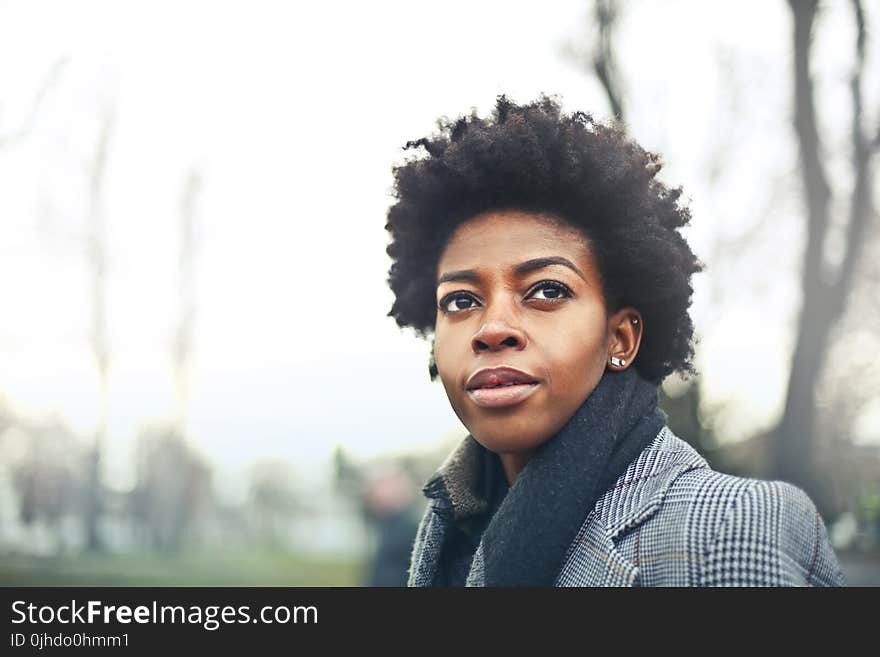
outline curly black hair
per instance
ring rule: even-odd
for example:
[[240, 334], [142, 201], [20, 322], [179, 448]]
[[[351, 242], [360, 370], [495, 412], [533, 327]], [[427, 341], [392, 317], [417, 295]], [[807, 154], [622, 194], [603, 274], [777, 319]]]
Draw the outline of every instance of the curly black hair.
[[[557, 217], [584, 233], [598, 264], [607, 311], [633, 305], [642, 314], [645, 332], [634, 365], [645, 378], [658, 384], [672, 372], [693, 373], [693, 324], [688, 312], [692, 295], [691, 276], [703, 267], [678, 230], [690, 221], [690, 211], [680, 204], [681, 188], [670, 189], [655, 178], [662, 165], [658, 155], [644, 150], [617, 125], [597, 123], [587, 112], [562, 113], [558, 100], [542, 94], [537, 100], [520, 106], [504, 95], [498, 96], [491, 118], [480, 118], [475, 111], [454, 120], [439, 119], [437, 134], [405, 143], [404, 150], [421, 151], [421, 155], [393, 168], [395, 202], [388, 210], [386, 227], [392, 238], [386, 250], [392, 261], [387, 280], [396, 298], [387, 316], [393, 316], [400, 327], [412, 327], [421, 338], [433, 333], [436, 316], [436, 268], [443, 249], [457, 226], [487, 210], [514, 209]], [[429, 370], [431, 381], [438, 376], [432, 349]]]

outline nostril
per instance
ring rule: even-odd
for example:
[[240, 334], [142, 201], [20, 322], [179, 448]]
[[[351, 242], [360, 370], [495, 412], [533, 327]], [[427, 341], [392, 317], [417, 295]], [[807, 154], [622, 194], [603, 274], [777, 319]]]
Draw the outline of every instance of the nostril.
[[476, 339], [473, 342], [475, 349], [480, 351], [487, 350], [497, 349], [503, 346], [517, 347], [521, 345], [521, 341], [514, 336], [509, 336], [498, 342], [494, 342], [491, 344], [482, 340]]

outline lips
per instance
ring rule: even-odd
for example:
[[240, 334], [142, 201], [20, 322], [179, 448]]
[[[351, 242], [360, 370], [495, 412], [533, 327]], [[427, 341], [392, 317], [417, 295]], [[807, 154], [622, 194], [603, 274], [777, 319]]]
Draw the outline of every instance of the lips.
[[539, 382], [535, 377], [525, 372], [509, 367], [500, 367], [480, 370], [470, 377], [466, 385], [467, 393], [476, 405], [486, 408], [495, 408], [515, 405], [525, 400], [537, 389]]
[[503, 367], [481, 369], [472, 375], [468, 380], [466, 387], [468, 391], [484, 388], [493, 388], [511, 385], [522, 384], [533, 384], [538, 382], [536, 378], [526, 372], [510, 367], [505, 366]]

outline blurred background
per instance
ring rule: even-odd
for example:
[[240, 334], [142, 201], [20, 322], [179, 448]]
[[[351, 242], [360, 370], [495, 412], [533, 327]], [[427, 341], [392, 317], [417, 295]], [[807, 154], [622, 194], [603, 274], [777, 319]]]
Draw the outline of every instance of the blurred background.
[[499, 93], [524, 103], [542, 92], [558, 95], [564, 108], [621, 120], [644, 147], [663, 154], [663, 181], [683, 187], [694, 217], [686, 236], [707, 267], [695, 283], [698, 377], [665, 382], [663, 405], [677, 434], [697, 446], [716, 470], [795, 482], [816, 501], [851, 583], [880, 585], [880, 240], [875, 202], [880, 141], [880, 5], [869, 0], [700, 2], [696, 0], [602, 0], [394, 2], [64, 2], [0, 0], [0, 480], [0, 585], [402, 585], [415, 529], [425, 501], [419, 489], [466, 432], [428, 372], [428, 345], [386, 316], [391, 305], [384, 225], [395, 163], [402, 162], [404, 142], [433, 132], [437, 117], [489, 111]]

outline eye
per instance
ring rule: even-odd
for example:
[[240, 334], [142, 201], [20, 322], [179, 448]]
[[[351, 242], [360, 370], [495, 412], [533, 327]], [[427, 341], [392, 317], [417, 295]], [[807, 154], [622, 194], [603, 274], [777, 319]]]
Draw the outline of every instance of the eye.
[[474, 296], [465, 292], [455, 292], [444, 296], [438, 304], [441, 311], [445, 314], [454, 313], [473, 308], [474, 304], [478, 303]]
[[544, 293], [543, 297], [534, 297], [538, 300], [542, 300], [555, 301], [573, 296], [571, 290], [565, 285], [557, 281], [547, 280], [549, 281], [542, 281], [532, 288], [533, 293], [542, 292]]

